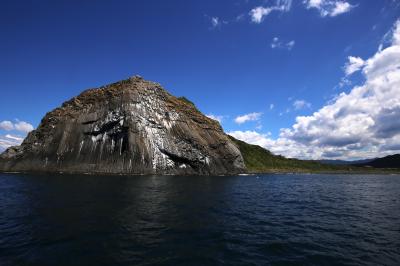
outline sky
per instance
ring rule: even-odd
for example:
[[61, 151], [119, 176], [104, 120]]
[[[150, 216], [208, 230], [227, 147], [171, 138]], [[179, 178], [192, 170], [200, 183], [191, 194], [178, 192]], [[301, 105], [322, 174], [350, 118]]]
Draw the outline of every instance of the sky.
[[6, 1], [0, 0], [0, 151], [12, 145], [18, 145], [29, 132], [37, 127], [45, 114], [86, 89], [97, 87], [136, 75], [159, 83], [173, 95], [188, 97], [204, 114], [219, 121], [226, 132], [242, 140], [262, 146], [277, 154], [304, 159], [355, 159], [379, 157], [400, 152], [400, 0], [291, 0], [173, 1], [152, 0], [140, 1]]

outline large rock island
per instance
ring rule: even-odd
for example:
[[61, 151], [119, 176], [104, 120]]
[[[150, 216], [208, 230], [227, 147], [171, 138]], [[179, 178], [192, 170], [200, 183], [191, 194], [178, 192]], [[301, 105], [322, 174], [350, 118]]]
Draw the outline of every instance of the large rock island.
[[52, 172], [98, 173], [133, 174], [231, 174], [245, 172], [245, 167], [243, 158], [237, 146], [223, 131], [219, 123], [201, 114], [193, 104], [184, 98], [178, 98], [171, 95], [158, 84], [136, 76], [131, 78], [99, 88], [87, 90], [45, 115], [37, 129], [29, 133], [21, 145], [8, 148], [0, 157], [0, 171], [29, 171]]

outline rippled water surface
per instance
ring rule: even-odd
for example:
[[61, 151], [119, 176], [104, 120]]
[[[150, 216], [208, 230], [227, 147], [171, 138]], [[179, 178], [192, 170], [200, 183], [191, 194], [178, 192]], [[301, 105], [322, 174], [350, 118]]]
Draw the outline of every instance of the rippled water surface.
[[400, 265], [400, 176], [344, 175], [262, 175], [258, 176], [204, 177], [140, 176], [136, 177], [114, 176], [46, 175], [0, 174], [0, 265]]

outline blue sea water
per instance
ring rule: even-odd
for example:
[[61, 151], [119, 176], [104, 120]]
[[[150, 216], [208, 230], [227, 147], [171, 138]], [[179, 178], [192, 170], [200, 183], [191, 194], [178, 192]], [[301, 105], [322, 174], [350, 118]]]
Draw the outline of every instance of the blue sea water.
[[44, 175], [0, 174], [0, 265], [221, 265], [400, 265], [400, 175], [274, 175], [209, 177], [189, 176], [132, 176]]

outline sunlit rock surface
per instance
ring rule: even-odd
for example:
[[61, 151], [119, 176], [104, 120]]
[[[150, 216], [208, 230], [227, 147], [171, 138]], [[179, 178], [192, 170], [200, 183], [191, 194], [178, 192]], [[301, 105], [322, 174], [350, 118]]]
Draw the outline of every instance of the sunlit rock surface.
[[147, 174], [227, 174], [243, 172], [245, 168], [240, 151], [224, 133], [219, 123], [201, 114], [194, 105], [186, 100], [172, 96], [158, 84], [143, 80], [139, 75], [129, 79], [96, 89], [87, 90], [45, 115], [37, 129], [31, 132], [20, 146], [8, 148], [0, 157], [0, 171], [32, 171], [98, 173]]

